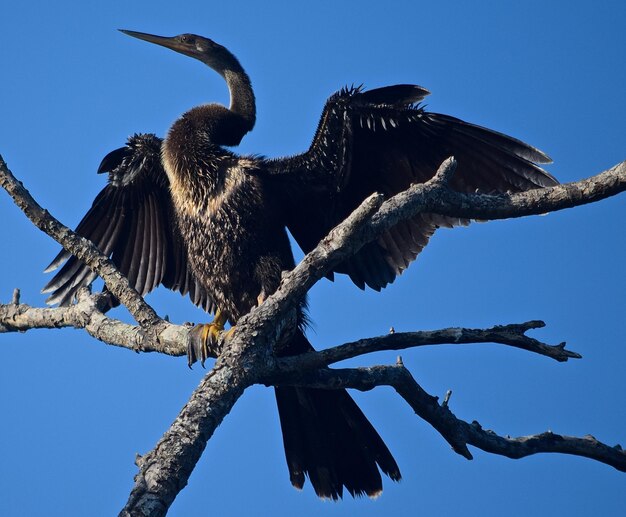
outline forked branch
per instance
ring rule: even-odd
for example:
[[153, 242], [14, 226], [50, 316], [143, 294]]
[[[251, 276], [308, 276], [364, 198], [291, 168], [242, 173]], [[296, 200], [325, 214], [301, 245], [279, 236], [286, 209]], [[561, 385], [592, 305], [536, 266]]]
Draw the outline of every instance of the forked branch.
[[514, 438], [501, 436], [490, 430], [486, 430], [477, 422], [468, 423], [456, 417], [450, 409], [448, 401], [440, 404], [438, 398], [428, 394], [417, 382], [398, 358], [398, 365], [348, 369], [320, 369], [298, 374], [294, 371], [270, 379], [270, 384], [313, 387], [323, 389], [351, 388], [366, 391], [379, 386], [391, 386], [407, 402], [417, 415], [433, 426], [451, 446], [453, 450], [467, 459], [473, 459], [467, 445], [471, 445], [490, 453], [517, 459], [539, 453], [561, 453], [586, 457], [609, 465], [622, 472], [626, 472], [626, 453], [619, 444], [611, 447], [590, 436], [580, 437], [565, 436], [548, 431], [539, 434]]
[[[246, 388], [255, 383], [287, 383], [324, 388], [351, 387], [365, 390], [383, 384], [393, 386], [418, 414], [436, 428], [459, 454], [471, 459], [468, 445], [511, 457], [520, 457], [539, 452], [559, 452], [586, 456], [624, 470], [624, 454], [619, 447], [610, 448], [591, 438], [573, 438], [547, 433], [523, 438], [504, 438], [457, 419], [447, 406], [424, 391], [402, 365], [348, 370], [329, 370], [327, 364], [379, 350], [401, 349], [429, 344], [495, 342], [542, 354], [560, 361], [581, 356], [565, 349], [564, 344], [547, 345], [525, 335], [527, 330], [541, 326], [541, 321], [486, 329], [456, 329], [392, 335], [349, 343], [323, 351], [277, 360], [270, 351], [291, 327], [293, 309], [312, 285], [338, 264], [401, 220], [425, 211], [461, 218], [492, 219], [538, 214], [593, 202], [626, 190], [626, 161], [590, 179], [559, 186], [500, 196], [460, 194], [449, 189], [448, 184], [456, 163], [450, 158], [444, 162], [432, 180], [416, 185], [384, 202], [381, 195], [374, 194], [312, 250], [295, 269], [285, 275], [279, 289], [260, 306], [238, 321], [237, 329], [219, 353], [215, 367], [207, 374], [173, 424], [153, 450], [138, 461], [139, 473], [123, 515], [163, 515], [187, 480], [213, 432]], [[63, 309], [37, 309], [20, 304], [16, 295], [9, 305], [0, 306], [0, 331], [13, 331], [39, 327], [73, 326], [84, 329], [99, 339], [134, 349], [182, 355], [186, 349], [187, 329], [162, 321], [132, 288], [111, 262], [90, 243], [62, 225], [40, 207], [10, 172], [0, 156], [0, 183], [33, 223], [104, 278], [108, 288], [129, 310], [140, 326], [128, 326], [106, 317], [95, 298], [83, 293], [75, 306]]]

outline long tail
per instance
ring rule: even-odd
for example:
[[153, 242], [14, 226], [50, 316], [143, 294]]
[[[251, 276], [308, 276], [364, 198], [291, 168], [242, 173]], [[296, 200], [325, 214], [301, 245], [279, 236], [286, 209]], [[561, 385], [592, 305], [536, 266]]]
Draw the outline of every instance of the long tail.
[[[394, 481], [400, 481], [401, 475], [396, 462], [382, 439], [346, 390], [328, 390], [286, 387], [276, 387], [276, 395], [282, 430], [285, 451], [291, 482], [296, 488], [303, 488], [306, 475], [310, 480], [318, 497], [336, 500], [342, 497], [344, 486], [352, 496], [366, 495], [376, 498], [382, 491], [382, 479], [379, 469]], [[301, 353], [312, 349], [305, 336], [298, 330], [285, 355]]]

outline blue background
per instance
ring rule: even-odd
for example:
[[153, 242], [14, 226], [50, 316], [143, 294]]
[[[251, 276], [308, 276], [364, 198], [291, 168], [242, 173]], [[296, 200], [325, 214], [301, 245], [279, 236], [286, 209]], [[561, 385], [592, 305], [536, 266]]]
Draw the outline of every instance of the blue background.
[[[429, 108], [512, 134], [545, 150], [556, 162], [548, 169], [562, 181], [574, 181], [601, 171], [626, 158], [626, 30], [626, 3], [617, 1], [369, 2], [178, 2], [33, 2], [4, 4], [0, 25], [0, 153], [39, 202], [65, 223], [74, 227], [106, 180], [94, 173], [102, 157], [135, 131], [163, 134], [178, 115], [200, 102], [229, 102], [220, 76], [181, 55], [128, 38], [114, 29], [124, 28], [166, 35], [193, 32], [211, 37], [234, 51], [250, 74], [258, 100], [258, 124], [239, 149], [277, 157], [307, 148], [326, 97], [346, 83], [373, 86], [416, 82], [432, 91]], [[512, 436], [551, 431], [574, 435], [592, 434], [609, 445], [626, 442], [626, 270], [626, 198], [621, 196], [598, 204], [539, 217], [474, 225], [467, 229], [441, 230], [415, 264], [384, 293], [361, 292], [344, 279], [320, 282], [311, 293], [312, 341], [318, 348], [388, 332], [456, 326], [478, 327], [541, 318], [549, 327], [532, 334], [552, 344], [564, 340], [585, 358], [563, 364], [524, 352], [491, 345], [421, 349], [403, 352], [403, 360], [426, 390], [440, 396], [452, 388], [451, 408], [459, 417]], [[185, 360], [149, 354], [138, 355], [93, 341], [83, 332], [50, 330], [0, 336], [0, 515], [113, 515], [122, 507], [132, 486], [134, 454], [150, 451], [206, 372], [186, 369]], [[472, 463], [457, 455], [389, 389], [354, 394], [399, 461], [405, 479], [399, 484], [388, 483], [378, 501], [347, 499], [338, 504], [318, 502], [308, 484], [300, 494], [289, 486], [272, 390], [255, 386], [244, 395], [210, 442], [189, 483], [171, 508], [171, 515], [508, 515], [617, 516], [626, 508], [625, 476], [611, 467], [577, 457], [545, 455], [514, 461], [475, 450]], [[14, 286], [21, 288], [23, 302], [42, 306], [43, 270], [59, 246], [34, 228], [5, 195], [0, 193], [0, 299], [8, 303]], [[205, 316], [180, 297], [159, 290], [148, 301], [175, 322], [206, 320]], [[380, 354], [348, 364], [391, 363], [396, 354]]]

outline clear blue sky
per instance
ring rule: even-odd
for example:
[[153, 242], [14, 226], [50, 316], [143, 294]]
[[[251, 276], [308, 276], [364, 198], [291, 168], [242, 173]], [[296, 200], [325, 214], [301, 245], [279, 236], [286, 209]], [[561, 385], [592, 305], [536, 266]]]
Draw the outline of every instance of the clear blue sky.
[[[74, 227], [106, 180], [94, 173], [102, 157], [135, 131], [164, 134], [176, 116], [200, 102], [228, 101], [222, 79], [193, 60], [120, 34], [117, 27], [168, 35], [189, 31], [208, 36], [232, 49], [250, 74], [258, 100], [258, 124], [240, 148], [244, 152], [280, 156], [307, 148], [326, 97], [343, 85], [364, 83], [367, 87], [416, 82], [432, 91], [429, 108], [512, 134], [545, 150], [556, 162], [548, 169], [563, 182], [592, 175], [626, 158], [626, 31], [626, 3], [617, 1], [369, 2], [159, 2], [13, 2], [3, 6], [0, 22], [0, 153], [37, 199], [64, 223]], [[440, 396], [452, 388], [451, 409], [461, 418], [478, 421], [501, 434], [524, 435], [547, 430], [579, 436], [590, 433], [606, 443], [626, 445], [626, 196], [592, 206], [538, 217], [440, 231], [416, 263], [384, 294], [363, 293], [345, 281], [319, 283], [311, 293], [312, 341], [319, 348], [385, 332], [458, 326], [482, 326], [544, 318], [549, 327], [534, 334], [552, 344], [564, 340], [585, 358], [565, 364], [492, 345], [404, 351], [403, 360], [426, 390]], [[135, 471], [134, 455], [152, 449], [204, 374], [199, 367], [189, 372], [183, 359], [136, 354], [102, 345], [77, 330], [0, 335], [0, 515], [115, 515], [126, 501]], [[387, 483], [381, 499], [321, 503], [308, 486], [299, 494], [289, 484], [272, 390], [257, 386], [248, 391], [215, 434], [188, 485], [172, 507], [170, 515], [345, 515], [618, 516], [626, 509], [625, 474], [582, 458], [546, 455], [515, 461], [475, 451], [472, 463], [453, 453], [444, 440], [386, 388], [355, 396], [397, 457], [405, 479], [399, 485]], [[23, 302], [42, 305], [43, 270], [59, 246], [32, 226], [6, 196], [0, 192], [0, 300], [9, 301], [14, 287], [21, 288]], [[160, 291], [148, 300], [175, 322], [206, 320], [186, 299]], [[351, 364], [390, 363], [396, 354], [380, 354]]]

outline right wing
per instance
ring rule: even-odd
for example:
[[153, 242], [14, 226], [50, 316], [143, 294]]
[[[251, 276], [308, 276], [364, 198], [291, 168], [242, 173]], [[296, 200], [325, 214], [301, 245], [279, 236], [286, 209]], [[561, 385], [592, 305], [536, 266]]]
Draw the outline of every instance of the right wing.
[[[364, 92], [361, 88], [345, 89], [330, 97], [324, 108], [316, 134], [308, 151], [296, 156], [266, 161], [266, 173], [281, 197], [287, 227], [306, 254], [335, 226], [346, 218], [366, 197], [375, 192], [382, 193], [388, 198], [406, 189], [412, 184], [426, 182], [432, 177], [443, 160], [453, 155], [457, 161], [457, 168], [449, 186], [461, 193], [506, 193], [556, 185], [558, 181], [538, 165], [552, 161], [543, 152], [512, 137], [446, 115], [428, 112], [418, 103], [430, 92], [417, 85], [394, 85]], [[437, 228], [469, 224], [467, 220], [420, 212], [414, 217], [400, 222], [386, 231], [376, 240], [365, 245], [353, 256], [334, 268], [334, 272], [345, 273], [362, 289], [366, 285], [376, 290], [384, 288], [406, 269], [427, 244]]]
[[[111, 152], [102, 161], [97, 173], [109, 172], [109, 183], [96, 197], [92, 206], [76, 228], [76, 233], [90, 240], [106, 255], [110, 257], [116, 266], [142, 296], [161, 284], [184, 295], [188, 293], [193, 303], [210, 312], [216, 312], [213, 301], [192, 275], [186, 256], [186, 251], [175, 223], [168, 179], [161, 162], [161, 139], [152, 134], [138, 134], [129, 138], [126, 146]], [[80, 288], [93, 282], [97, 276], [82, 262], [66, 250], [62, 250], [44, 272], [51, 272], [64, 264], [41, 292], [52, 293], [46, 301], [49, 304], [69, 305]]]

